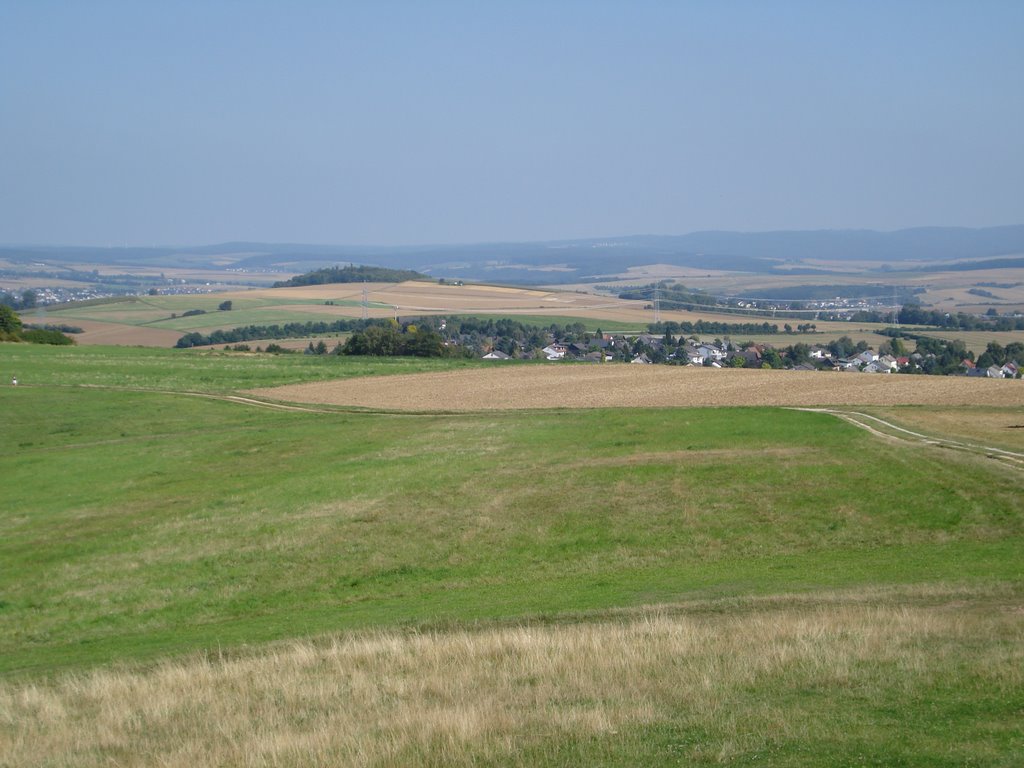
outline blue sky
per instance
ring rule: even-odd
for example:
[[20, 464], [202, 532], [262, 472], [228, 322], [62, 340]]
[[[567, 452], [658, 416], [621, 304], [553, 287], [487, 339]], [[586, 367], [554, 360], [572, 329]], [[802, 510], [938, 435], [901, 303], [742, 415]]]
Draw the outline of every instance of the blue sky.
[[679, 233], [708, 229], [759, 230], [845, 228], [893, 229], [927, 225], [989, 226], [1024, 222], [1024, 2], [556, 2], [63, 2], [0, 0], [0, 243], [195, 244], [236, 240], [353, 244], [453, 243]]

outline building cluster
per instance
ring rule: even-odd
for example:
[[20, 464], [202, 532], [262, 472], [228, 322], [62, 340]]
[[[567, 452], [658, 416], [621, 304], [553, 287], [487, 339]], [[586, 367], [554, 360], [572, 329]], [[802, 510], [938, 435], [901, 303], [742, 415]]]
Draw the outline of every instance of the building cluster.
[[[483, 359], [495, 360], [540, 358], [551, 361], [604, 362], [625, 362], [633, 364], [662, 364], [719, 368], [775, 368], [812, 371], [821, 370], [875, 374], [934, 372], [937, 355], [929, 352], [896, 355], [876, 350], [862, 343], [850, 354], [840, 355], [828, 346], [800, 344], [779, 348], [769, 344], [757, 343], [737, 344], [729, 340], [702, 341], [692, 338], [679, 340], [677, 344], [667, 337], [649, 333], [632, 336], [604, 334], [583, 340], [561, 341], [553, 339], [539, 351], [520, 348], [505, 351], [495, 346], [483, 355]], [[993, 378], [1021, 378], [1021, 367], [1016, 360], [997, 365], [982, 366], [965, 357], [956, 372], [967, 376]]]

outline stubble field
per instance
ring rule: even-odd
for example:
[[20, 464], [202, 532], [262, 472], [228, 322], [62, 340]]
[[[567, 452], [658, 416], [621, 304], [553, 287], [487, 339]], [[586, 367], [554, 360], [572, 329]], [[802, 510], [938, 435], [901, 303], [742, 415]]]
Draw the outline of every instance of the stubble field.
[[856, 405], [892, 406], [897, 405], [985, 405], [1024, 408], [1024, 385], [1021, 381], [928, 376], [880, 375], [850, 373], [700, 368], [620, 364], [590, 365], [557, 364], [509, 365], [498, 363], [491, 367], [464, 371], [298, 384], [276, 388], [251, 390], [251, 394], [288, 401], [391, 410], [432, 411], [479, 411], [517, 409], [659, 407], [784, 406], [797, 407]]

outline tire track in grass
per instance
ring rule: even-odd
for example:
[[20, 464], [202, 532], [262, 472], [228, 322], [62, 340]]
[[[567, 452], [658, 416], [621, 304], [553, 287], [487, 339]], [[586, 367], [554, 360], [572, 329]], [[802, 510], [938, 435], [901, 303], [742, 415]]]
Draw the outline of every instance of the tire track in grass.
[[[908, 443], [921, 444], [962, 451], [1002, 461], [1015, 468], [1024, 469], [1024, 453], [1016, 452], [989, 446], [946, 438], [937, 437], [913, 431], [875, 416], [861, 412], [822, 408], [813, 408], [806, 407], [791, 409], [811, 412], [831, 414], [880, 438]], [[890, 432], [885, 431], [863, 420], [870, 420]]]
[[[882, 439], [957, 450], [1001, 461], [1017, 469], [1024, 469], [1024, 453], [1017, 452], [979, 444], [928, 435], [908, 429], [873, 415], [861, 412], [827, 408], [805, 407], [787, 407], [783, 409], [833, 415]], [[344, 410], [319, 408], [303, 405], [283, 403], [237, 395], [197, 392], [129, 388], [101, 387], [97, 385], [79, 385], [86, 387], [160, 393], [161, 394], [194, 396], [236, 403], [242, 405], [284, 411], [324, 414], [344, 414]], [[874, 422], [877, 426], [865, 422]]]

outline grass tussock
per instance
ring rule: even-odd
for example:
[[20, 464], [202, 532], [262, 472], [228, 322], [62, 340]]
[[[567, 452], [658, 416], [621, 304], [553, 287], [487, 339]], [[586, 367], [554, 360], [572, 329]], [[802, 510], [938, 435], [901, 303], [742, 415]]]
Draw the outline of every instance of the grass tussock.
[[0, 683], [0, 754], [9, 765], [357, 765], [366, 766], [524, 764], [721, 764], [735, 761], [785, 765], [890, 755], [899, 762], [1004, 764], [1021, 750], [1017, 725], [1024, 687], [1024, 613], [1017, 598], [1006, 594], [935, 593], [902, 603], [861, 594], [821, 603], [757, 601], [740, 608], [682, 613], [642, 611], [615, 620], [426, 633], [368, 633], [284, 644], [232, 657], [198, 656], [142, 668], [106, 669], [67, 675], [51, 682]]

